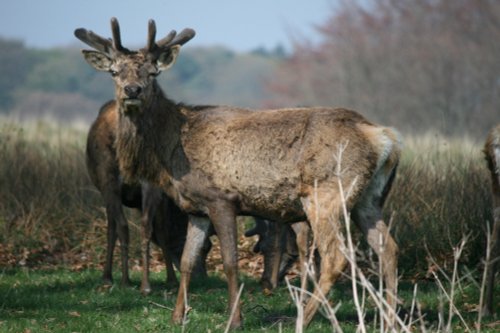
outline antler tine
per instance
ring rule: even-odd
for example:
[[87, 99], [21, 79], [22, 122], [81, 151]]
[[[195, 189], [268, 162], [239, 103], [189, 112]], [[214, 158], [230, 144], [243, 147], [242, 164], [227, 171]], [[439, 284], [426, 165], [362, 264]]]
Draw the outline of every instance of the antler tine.
[[97, 50], [106, 54], [110, 54], [112, 46], [111, 40], [102, 37], [89, 30], [83, 28], [79, 28], [74, 31], [74, 35], [81, 41]]
[[180, 32], [173, 40], [161, 46], [162, 48], [166, 48], [170, 47], [174, 45], [182, 45], [186, 43], [190, 40], [195, 36], [195, 31], [190, 28], [186, 28]]
[[147, 45], [146, 47], [149, 52], [153, 52], [156, 47], [155, 40], [156, 32], [156, 28], [155, 21], [152, 19], [150, 19], [148, 23], [148, 30]]
[[121, 38], [119, 25], [118, 21], [114, 16], [111, 20], [111, 26], [113, 38], [113, 46], [116, 51], [123, 51], [124, 49], [121, 43]]
[[166, 36], [160, 40], [156, 43], [159, 48], [162, 49], [164, 46], [165, 45], [172, 41], [176, 35], [176, 31], [175, 30], [171, 30], [171, 32]]

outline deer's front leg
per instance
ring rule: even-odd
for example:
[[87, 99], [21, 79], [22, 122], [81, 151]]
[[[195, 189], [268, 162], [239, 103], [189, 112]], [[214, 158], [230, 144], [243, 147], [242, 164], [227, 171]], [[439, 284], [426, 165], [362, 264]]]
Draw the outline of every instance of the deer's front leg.
[[190, 215], [186, 240], [181, 260], [181, 275], [179, 289], [176, 303], [172, 318], [173, 322], [177, 324], [182, 324], [185, 316], [187, 294], [191, 277], [191, 274], [195, 265], [197, 257], [199, 256], [204, 245], [206, 239], [209, 235], [210, 223], [210, 219], [203, 217], [198, 217]]

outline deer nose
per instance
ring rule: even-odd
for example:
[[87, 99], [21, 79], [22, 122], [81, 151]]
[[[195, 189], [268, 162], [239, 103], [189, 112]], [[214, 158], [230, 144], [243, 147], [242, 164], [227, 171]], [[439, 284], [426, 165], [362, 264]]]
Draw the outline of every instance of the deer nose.
[[137, 98], [141, 91], [142, 90], [140, 86], [136, 84], [130, 84], [126, 86], [125, 85], [124, 91], [128, 98]]

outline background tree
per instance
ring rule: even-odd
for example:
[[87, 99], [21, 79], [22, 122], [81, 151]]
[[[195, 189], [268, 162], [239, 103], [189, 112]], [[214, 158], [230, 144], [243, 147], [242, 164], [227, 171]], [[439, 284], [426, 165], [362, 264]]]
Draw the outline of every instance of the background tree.
[[293, 54], [282, 66], [269, 84], [276, 97], [271, 100], [274, 105], [298, 105], [319, 104], [343, 106], [360, 110], [371, 118], [398, 127], [405, 131], [436, 129], [448, 135], [468, 133], [482, 137], [493, 123], [498, 122], [500, 95], [500, 46], [496, 41], [500, 40], [500, 2], [492, 0], [421, 0], [417, 1], [385, 0], [344, 1], [333, 13], [329, 20], [317, 27], [323, 41], [318, 45], [313, 45], [306, 40], [297, 42]]
[[13, 103], [13, 94], [16, 88], [20, 86], [24, 81], [26, 76], [34, 65], [35, 59], [26, 49], [22, 41], [8, 40], [0, 38], [0, 108], [4, 113]]
[[[79, 48], [31, 49], [26, 49], [21, 42], [0, 40], [0, 110], [19, 119], [35, 119], [44, 118], [61, 122], [83, 121], [88, 123], [95, 117], [100, 105], [112, 98], [114, 94], [113, 84], [109, 76], [98, 72], [89, 67], [81, 57]], [[278, 46], [274, 51], [267, 51], [262, 48], [259, 52], [237, 53], [223, 47], [187, 48], [172, 69], [158, 78], [160, 83], [174, 100], [194, 104], [224, 104], [251, 107], [261, 107], [264, 100], [269, 99], [270, 93], [262, 81], [270, 78], [279, 62], [284, 56], [284, 50]]]

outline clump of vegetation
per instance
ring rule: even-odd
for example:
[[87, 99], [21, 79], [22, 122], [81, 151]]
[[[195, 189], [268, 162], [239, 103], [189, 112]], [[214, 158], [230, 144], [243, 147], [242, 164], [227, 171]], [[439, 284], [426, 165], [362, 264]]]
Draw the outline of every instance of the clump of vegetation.
[[[11, 263], [16, 258], [15, 263], [26, 265], [38, 263], [47, 259], [65, 262], [65, 255], [79, 249], [83, 240], [93, 221], [100, 217], [99, 210], [99, 198], [88, 178], [85, 166], [84, 153], [84, 133], [75, 129], [59, 127], [42, 123], [21, 126], [6, 122], [0, 127], [0, 154], [2, 158], [0, 165], [1, 192], [0, 209], [0, 242], [9, 249]], [[3, 259], [0, 263], [5, 264]]]
[[[6, 121], [0, 127], [0, 182], [0, 267], [29, 267], [38, 268], [62, 265], [77, 269], [89, 267], [99, 267], [104, 261], [106, 242], [107, 223], [102, 198], [88, 177], [85, 161], [86, 130], [40, 122], [21, 125]], [[124, 209], [130, 223], [132, 269], [139, 270], [140, 244], [139, 215], [131, 209]], [[240, 248], [245, 253], [242, 257], [241, 268], [247, 268], [251, 274], [256, 274], [262, 270], [261, 259], [257, 265], [251, 260], [253, 240], [240, 236]], [[216, 270], [222, 270], [222, 262], [219, 250], [214, 248], [211, 253], [207, 267]], [[153, 270], [164, 269], [160, 253], [155, 247], [153, 254]], [[252, 221], [243, 221], [240, 226], [243, 230]]]
[[[5, 122], [0, 129], [0, 178], [2, 182], [0, 189], [0, 242], [4, 248], [0, 260], [0, 265], [37, 264], [50, 262], [59, 263], [77, 262], [83, 258], [97, 264], [102, 258], [105, 246], [106, 222], [101, 198], [87, 176], [84, 152], [86, 131], [40, 123], [22, 126]], [[430, 254], [436, 258], [441, 266], [447, 268], [452, 261], [453, 256], [450, 244], [456, 244], [463, 235], [469, 235], [469, 243], [462, 256], [462, 262], [471, 268], [476, 267], [484, 253], [486, 222], [492, 221], [489, 177], [481, 150], [481, 145], [465, 139], [449, 140], [442, 137], [429, 135], [424, 137], [408, 138], [395, 182], [385, 207], [386, 221], [392, 220], [392, 228], [400, 248], [400, 272], [423, 277], [430, 267], [427, 259]], [[132, 245], [131, 252], [138, 253], [139, 249]], [[132, 238], [135, 233], [132, 222]]]
[[450, 268], [453, 261], [452, 247], [465, 235], [469, 235], [468, 245], [461, 257], [461, 262], [472, 268], [480, 263], [480, 258], [484, 255], [486, 223], [492, 223], [490, 184], [489, 176], [482, 151], [482, 145], [466, 138], [456, 139], [447, 139], [439, 135], [428, 134], [420, 137], [412, 137], [407, 139], [395, 182], [385, 210], [386, 214], [393, 214], [393, 229], [400, 248], [400, 272], [415, 274], [424, 277], [430, 267], [429, 255], [434, 256], [442, 267]]

